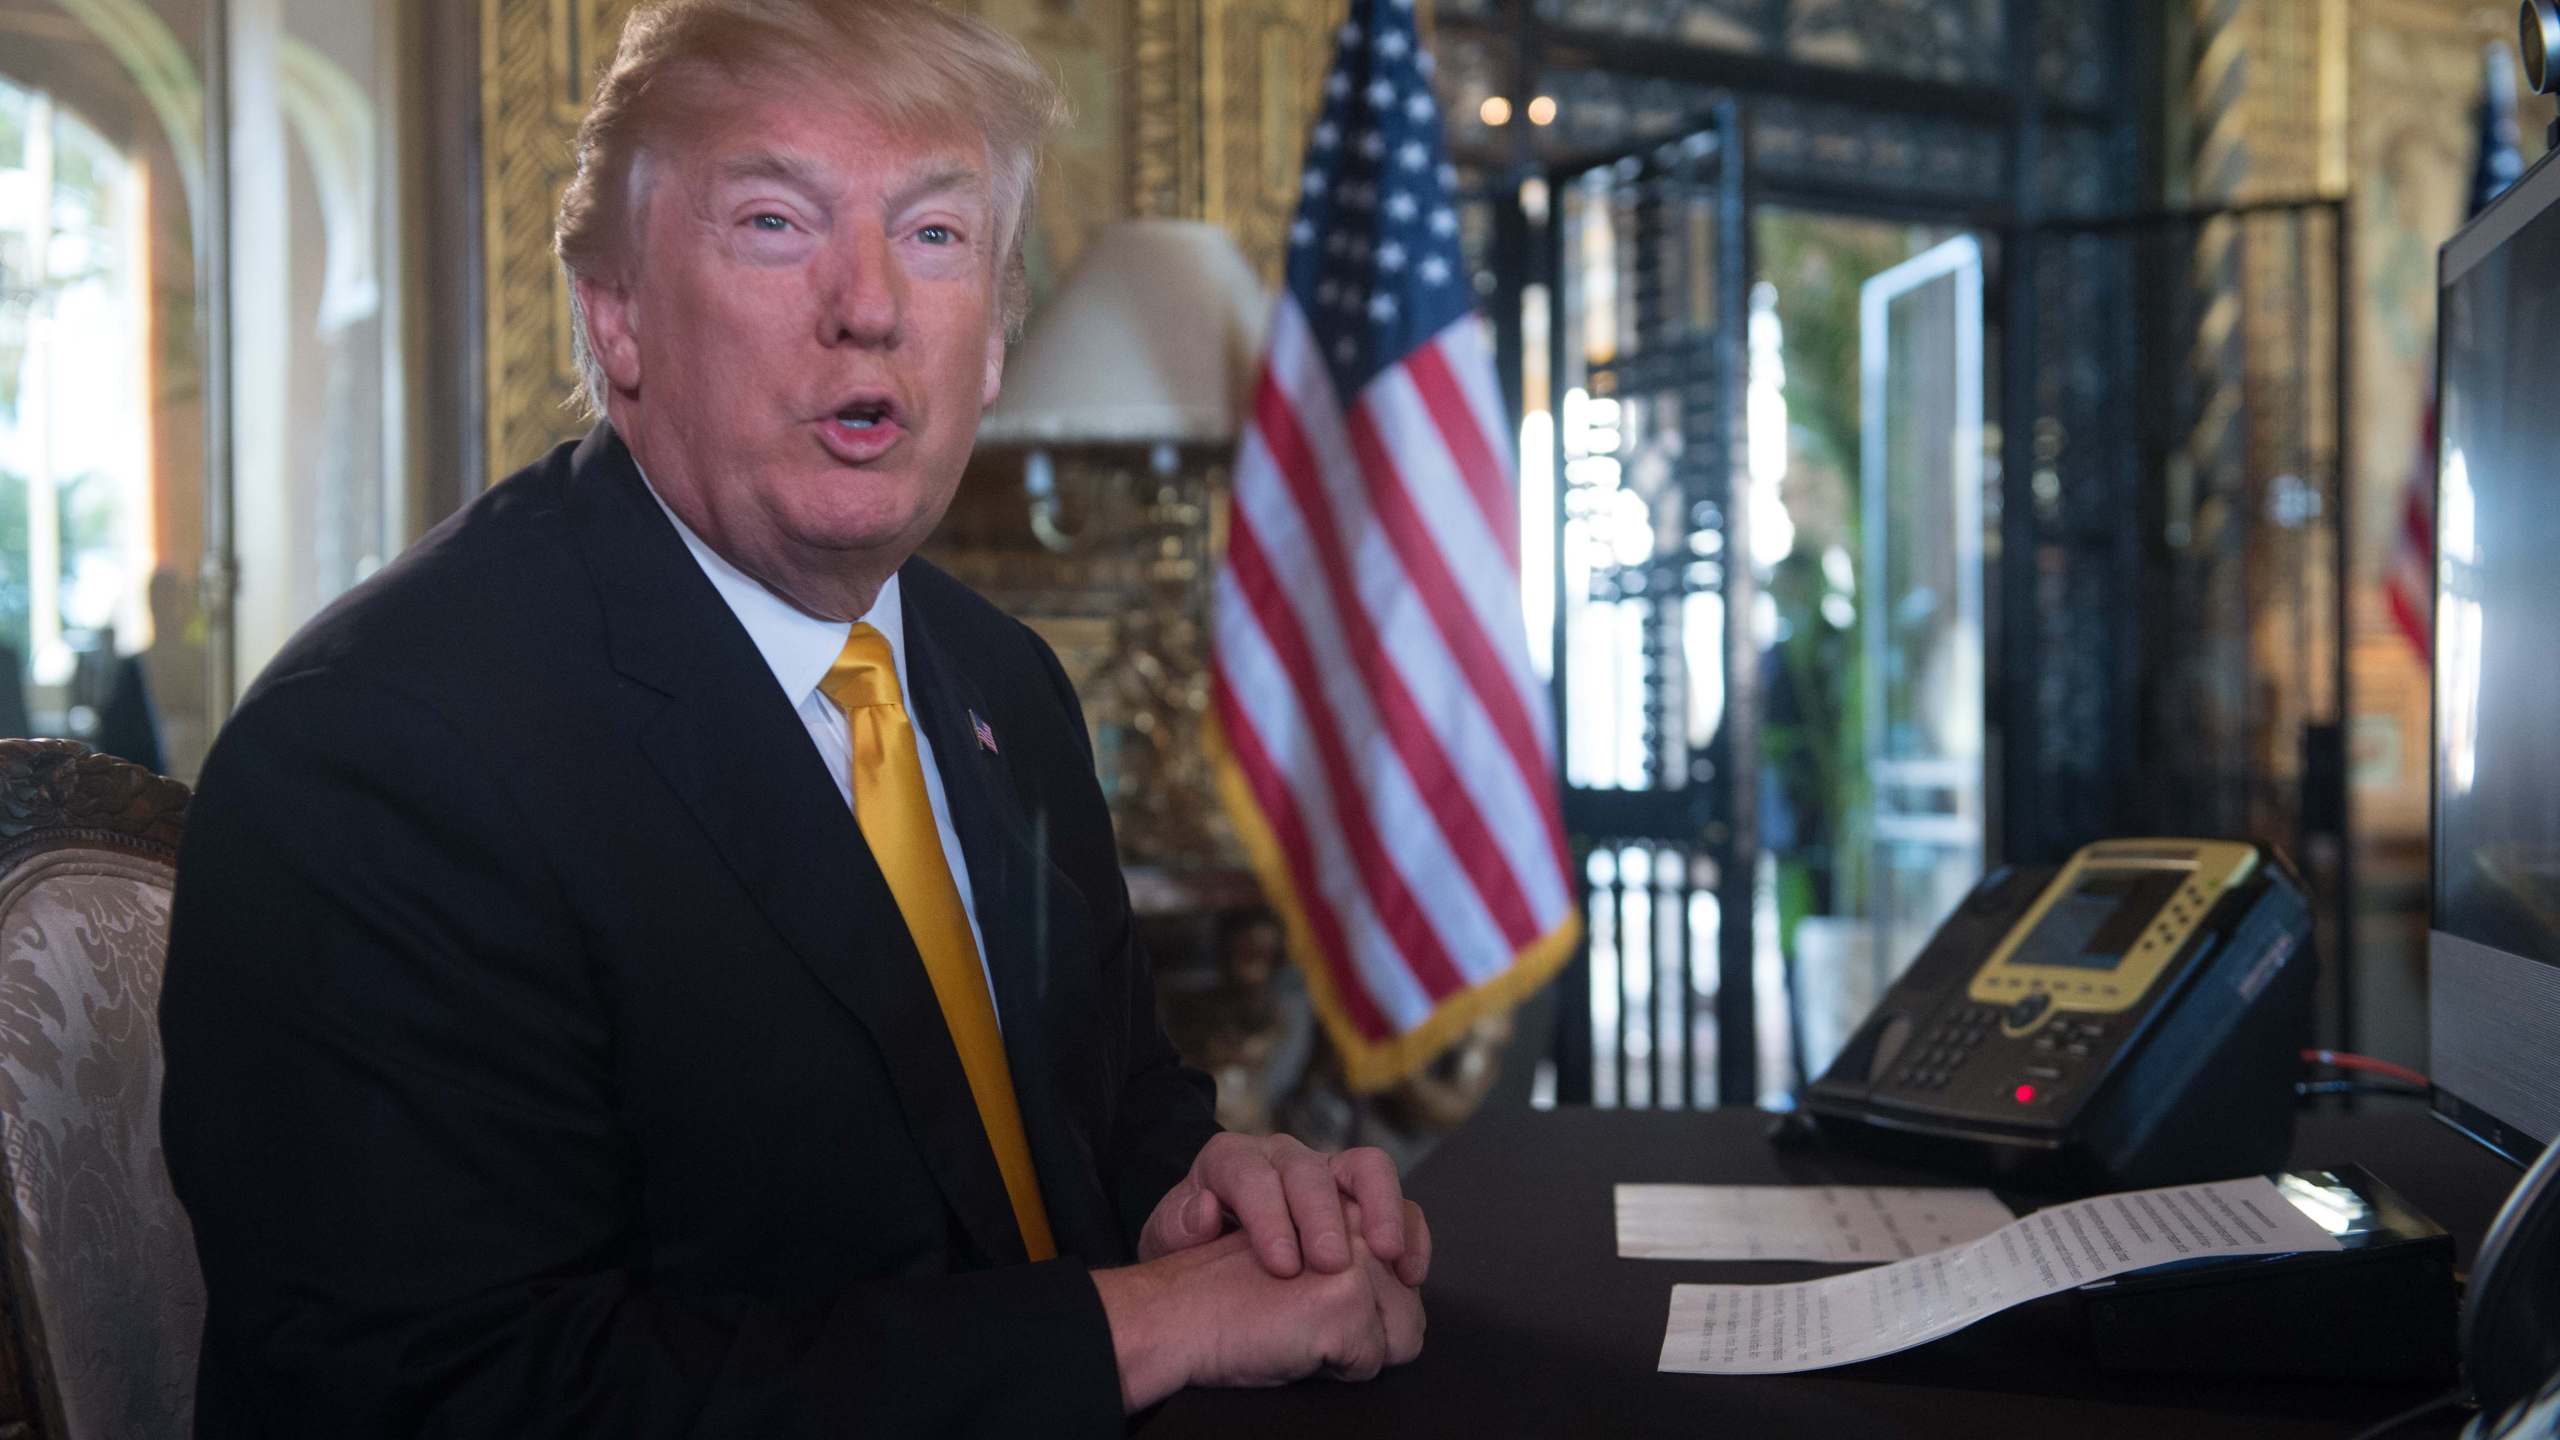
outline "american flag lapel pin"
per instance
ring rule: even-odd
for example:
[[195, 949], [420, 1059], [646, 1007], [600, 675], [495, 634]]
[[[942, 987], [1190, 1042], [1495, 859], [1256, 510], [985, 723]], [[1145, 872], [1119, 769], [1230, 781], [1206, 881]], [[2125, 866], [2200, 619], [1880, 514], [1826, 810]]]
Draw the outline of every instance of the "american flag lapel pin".
[[992, 727], [972, 709], [968, 711], [968, 717], [977, 740], [982, 749], [991, 754], [1000, 753]]

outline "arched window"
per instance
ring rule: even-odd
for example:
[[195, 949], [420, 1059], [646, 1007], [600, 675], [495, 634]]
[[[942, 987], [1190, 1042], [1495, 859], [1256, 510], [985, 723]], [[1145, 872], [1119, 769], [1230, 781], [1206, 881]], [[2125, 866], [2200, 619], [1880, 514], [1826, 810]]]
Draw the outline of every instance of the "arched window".
[[20, 674], [47, 688], [70, 680], [77, 652], [98, 648], [133, 653], [151, 642], [143, 589], [153, 565], [149, 512], [150, 441], [144, 247], [147, 196], [143, 168], [53, 95], [0, 79], [0, 642], [15, 651]]

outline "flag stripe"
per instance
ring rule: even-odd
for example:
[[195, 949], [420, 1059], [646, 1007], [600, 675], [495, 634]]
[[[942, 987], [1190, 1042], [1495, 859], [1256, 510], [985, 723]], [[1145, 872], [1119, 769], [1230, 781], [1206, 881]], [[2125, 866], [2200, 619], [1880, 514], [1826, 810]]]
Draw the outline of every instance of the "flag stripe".
[[[1535, 770], [1525, 770], [1510, 757], [1510, 739], [1495, 720], [1491, 702], [1468, 679], [1369, 503], [1373, 490], [1346, 446], [1337, 445], [1327, 486], [1370, 622], [1380, 630], [1392, 662], [1403, 671], [1439, 747], [1452, 753], [1456, 771], [1491, 830], [1544, 933], [1555, 916], [1573, 905], [1556, 847], [1553, 790], [1545, 760], [1554, 751], [1545, 726], [1537, 727]], [[1489, 633], [1499, 633], [1500, 616], [1509, 615], [1513, 643], [1496, 651], [1523, 712], [1538, 720], [1546, 716], [1545, 693], [1528, 669], [1518, 593], [1503, 568], [1481, 561], [1492, 546], [1445, 455], [1430, 437], [1435, 433], [1417, 392], [1389, 371], [1373, 383], [1367, 400], [1382, 411], [1387, 433], [1416, 436], [1397, 454], [1439, 554], [1480, 559], [1452, 565], [1453, 573]]]
[[[1436, 340], [1415, 350], [1404, 370], [1419, 394], [1512, 574], [1517, 575], [1521, 561], [1517, 502], [1473, 412]], [[1472, 326], [1476, 322], [1470, 316], [1458, 324]]]
[[2383, 580], [2384, 596], [2388, 612], [2423, 661], [2432, 659], [2433, 639], [2427, 619], [2433, 604], [2435, 553], [2433, 476], [2435, 416], [2431, 413], [2426, 424], [2430, 440], [2422, 461], [2405, 483], [2402, 509], [2390, 563]]
[[[1364, 405], [1355, 405], [1346, 418], [1352, 444], [1377, 503], [1378, 518], [1467, 680], [1485, 704], [1523, 778], [1536, 783], [1551, 774], [1546, 754], [1527, 709], [1504, 681], [1497, 653], [1473, 615], [1466, 611], [1446, 562], [1423, 528], [1402, 483], [1395, 461]], [[1549, 841], [1560, 870], [1565, 864], [1561, 825], [1550, 812]]]
[[2386, 587], [2385, 599], [2395, 621], [2404, 634], [2419, 651], [2422, 659], [2429, 657], [2432, 651], [2432, 639], [2422, 615], [2398, 585]]
[[2403, 545], [2420, 555], [2432, 554], [2433, 546], [2433, 519], [2431, 510], [2422, 491], [2413, 484], [2404, 505], [2401, 523]]
[[[1257, 422], [1274, 403], [1283, 403], [1308, 416], [1304, 431], [1316, 450], [1316, 464], [1351, 524], [1365, 515], [1388, 538], [1406, 576], [1497, 728], [1521, 778], [1537, 792], [1552, 790], [1551, 745], [1543, 720], [1545, 709], [1521, 692], [1527, 671], [1525, 625], [1515, 617], [1508, 629], [1512, 645], [1495, 647], [1433, 538], [1431, 527], [1416, 508], [1377, 425], [1365, 416], [1366, 398], [1343, 417], [1336, 408], [1327, 375], [1315, 367], [1293, 304], [1284, 299], [1275, 317], [1271, 361], [1264, 378], [1278, 396], [1256, 393]], [[1557, 870], [1566, 868], [1561, 828], [1550, 803], [1545, 828]], [[1506, 688], [1503, 650], [1517, 651], [1517, 680]], [[1509, 613], [1517, 617], [1516, 578]], [[1383, 375], [1372, 392], [1390, 383]]]
[[[1475, 802], [1450, 763], [1442, 735], [1423, 716], [1401, 672], [1380, 653], [1379, 624], [1350, 623], [1338, 627], [1364, 687], [1377, 704], [1384, 736], [1500, 931], [1500, 942], [1515, 950], [1533, 941], [1542, 931]], [[1305, 438], [1276, 387], [1266, 380], [1264, 388], [1272, 403], [1257, 407], [1262, 439], [1297, 506], [1321, 581], [1306, 590], [1329, 587], [1329, 619], [1358, 603], [1362, 589], [1347, 563], [1328, 497], [1322, 491]], [[1235, 525], [1246, 529], [1251, 514], [1240, 509]]]
[[1292, 805], [1315, 890], [1301, 892], [1289, 875], [1264, 875], [1274, 889], [1322, 900], [1337, 919], [1341, 936], [1340, 960], [1397, 1033], [1427, 1020], [1436, 1003], [1408, 968], [1393, 962], [1398, 950], [1373, 905], [1368, 883], [1348, 844], [1314, 750], [1312, 727], [1266, 634], [1254, 620], [1230, 570], [1220, 573], [1217, 598], [1221, 609], [1218, 672], [1241, 708], [1250, 709], [1259, 746]]
[[1436, 1001], [1465, 988], [1464, 980], [1398, 867], [1388, 861], [1322, 690], [1316, 662], [1278, 584], [1265, 565], [1251, 526], [1236, 524], [1231, 526], [1227, 567], [1308, 713], [1309, 733], [1326, 776], [1346, 842], [1372, 893], [1381, 922], [1426, 990]]
[[[1329, 724], [1338, 731], [1353, 757], [1360, 802], [1377, 821], [1383, 838], [1410, 887], [1423, 898], [1446, 949], [1453, 957], [1509, 952], [1511, 945], [1439, 825], [1422, 820], [1428, 811], [1414, 777], [1379, 718], [1379, 696], [1356, 664], [1331, 663], [1318, 673]], [[1264, 569], [1277, 577], [1301, 577], [1283, 596], [1313, 656], [1334, 657], [1354, 655], [1353, 635], [1369, 641], [1373, 625], [1389, 648], [1386, 663], [1425, 681], [1439, 675], [1438, 695], [1463, 694], [1464, 688], [1446, 679], [1455, 669], [1444, 655], [1417, 662], [1417, 646], [1437, 647], [1437, 637], [1414, 601], [1386, 605], [1381, 618], [1365, 615], [1321, 581], [1324, 571], [1310, 531], [1273, 456], [1271, 438], [1257, 429], [1249, 433], [1240, 465], [1230, 530], [1246, 529]], [[1390, 587], [1401, 584], [1382, 541], [1366, 536], [1354, 567], [1365, 591], [1374, 580]], [[1470, 748], [1487, 755], [1495, 743], [1488, 721], [1464, 731], [1478, 737]], [[1462, 776], [1508, 770], [1497, 762], [1458, 767]], [[1524, 799], [1514, 822], [1536, 815], [1533, 801]], [[1241, 608], [1233, 623], [1259, 623], [1259, 617]], [[1316, 764], [1313, 752], [1300, 750], [1307, 766]]]
[[1339, 919], [1317, 883], [1310, 863], [1314, 851], [1292, 797], [1264, 749], [1250, 714], [1235, 699], [1232, 687], [1221, 671], [1212, 678], [1212, 695], [1231, 755], [1246, 780], [1294, 880], [1292, 891], [1323, 955], [1335, 989], [1360, 1032], [1371, 1039], [1385, 1039], [1396, 1033], [1351, 965]]
[[[1497, 545], [1458, 475], [1417, 390], [1392, 368], [1370, 383], [1365, 399], [1379, 417], [1381, 432], [1393, 439], [1424, 530], [1441, 553], [1463, 559], [1451, 572], [1486, 635], [1494, 638], [1497, 662], [1509, 677], [1534, 740], [1538, 761], [1525, 772], [1537, 794], [1552, 789], [1548, 758], [1554, 753], [1548, 694], [1529, 665], [1517, 570], [1478, 559]], [[1383, 535], [1368, 480], [1350, 446], [1341, 408], [1301, 312], [1284, 298], [1273, 320], [1269, 371], [1300, 422], [1344, 533], [1365, 538]]]
[[2434, 581], [2432, 552], [2412, 545], [2403, 545], [2393, 557], [2390, 581], [2407, 589], [2413, 599], [2432, 595]]
[[[1504, 753], [1504, 742], [1479, 696], [1459, 678], [1457, 666], [1367, 508], [1360, 477], [1343, 447], [1335, 446], [1330, 473], [1308, 477], [1302, 467], [1329, 463], [1313, 444], [1312, 425], [1323, 417], [1293, 412], [1283, 398], [1268, 431], [1257, 422], [1247, 441], [1235, 489], [1236, 513], [1256, 525], [1270, 568], [1297, 581], [1291, 595], [1317, 654], [1355, 654], [1356, 639], [1394, 674], [1420, 719], [1398, 721], [1397, 735], [1383, 735], [1372, 716], [1373, 682], [1347, 665], [1328, 671], [1340, 718], [1353, 728], [1353, 739], [1414, 787], [1411, 806], [1398, 794], [1372, 794], [1372, 808], [1385, 817], [1418, 812], [1426, 762], [1455, 776], [1525, 897], [1532, 936], [1547, 933], [1574, 902], [1556, 863], [1541, 845], [1554, 805], [1552, 788], [1526, 783]], [[1415, 871], [1413, 880], [1439, 905], [1451, 906], [1443, 936], [1470, 976], [1501, 966], [1518, 943], [1516, 924], [1498, 932], [1485, 895], [1455, 878], [1454, 859], [1448, 885]], [[1329, 507], [1334, 559], [1329, 565], [1315, 549], [1310, 520], [1301, 506]], [[1399, 743], [1443, 753], [1414, 765], [1390, 757]], [[1274, 444], [1296, 456], [1284, 475]], [[1459, 854], [1470, 849], [1452, 834]]]
[[[1414, 510], [1438, 553], [1451, 559], [1451, 574], [1468, 611], [1494, 644], [1495, 657], [1527, 717], [1541, 758], [1554, 753], [1546, 692], [1528, 664], [1525, 618], [1515, 569], [1470, 561], [1498, 544], [1485, 528], [1420, 391], [1399, 372], [1387, 372], [1374, 381], [1362, 400], [1395, 457]], [[1358, 486], [1357, 464], [1343, 449], [1344, 475]]]
[[[1470, 316], [1466, 323], [1453, 325], [1441, 332], [1434, 342], [1455, 376], [1500, 467], [1511, 508], [1512, 525], [1519, 524], [1518, 498], [1512, 483], [1517, 474], [1517, 434], [1508, 403], [1497, 382], [1493, 353], [1487, 343], [1486, 327], [1479, 316]], [[1516, 579], [1519, 567], [1516, 562], [1511, 568]]]

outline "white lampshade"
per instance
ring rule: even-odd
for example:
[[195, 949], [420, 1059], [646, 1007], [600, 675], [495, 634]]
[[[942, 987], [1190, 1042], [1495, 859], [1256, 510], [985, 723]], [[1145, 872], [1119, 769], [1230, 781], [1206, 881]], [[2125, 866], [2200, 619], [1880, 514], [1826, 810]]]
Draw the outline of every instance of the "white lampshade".
[[1096, 235], [1065, 282], [1033, 315], [1027, 333], [1008, 358], [1000, 398], [982, 417], [978, 434], [982, 444], [1021, 445], [1221, 443], [1235, 438], [1245, 394], [1255, 375], [1270, 298], [1223, 228], [1202, 221], [1152, 219], [1118, 222]]

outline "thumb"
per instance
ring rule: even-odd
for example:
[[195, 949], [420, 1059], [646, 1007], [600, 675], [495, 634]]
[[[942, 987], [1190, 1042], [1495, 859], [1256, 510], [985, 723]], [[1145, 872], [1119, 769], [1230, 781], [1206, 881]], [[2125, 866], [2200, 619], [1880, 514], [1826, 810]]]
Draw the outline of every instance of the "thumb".
[[1213, 1239], [1220, 1233], [1218, 1205], [1214, 1193], [1188, 1179], [1160, 1201], [1140, 1236], [1140, 1260], [1148, 1260]]

